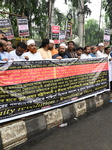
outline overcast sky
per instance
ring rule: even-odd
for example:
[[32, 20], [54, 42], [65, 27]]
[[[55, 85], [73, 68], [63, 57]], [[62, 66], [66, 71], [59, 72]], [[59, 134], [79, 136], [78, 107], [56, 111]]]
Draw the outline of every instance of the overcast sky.
[[[88, 19], [95, 19], [99, 21], [100, 11], [101, 4], [101, 0], [92, 0], [90, 1], [93, 3], [89, 4], [89, 8], [90, 8], [92, 12], [91, 16], [88, 16], [87, 20]], [[67, 14], [68, 6], [64, 4], [64, 0], [56, 0], [55, 4], [55, 8], [56, 7], [62, 12]]]

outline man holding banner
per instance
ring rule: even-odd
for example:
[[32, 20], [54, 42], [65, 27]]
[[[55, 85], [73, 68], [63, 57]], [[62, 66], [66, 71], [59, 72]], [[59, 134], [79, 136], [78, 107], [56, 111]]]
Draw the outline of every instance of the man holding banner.
[[29, 52], [24, 53], [23, 56], [28, 58], [28, 60], [37, 60], [42, 59], [41, 54], [38, 52], [37, 51], [35, 41], [32, 39], [31, 39], [27, 41], [27, 45]]
[[3, 45], [3, 47], [0, 51], [0, 54], [2, 61], [8, 61], [9, 59], [9, 54], [7, 52], [7, 42], [4, 40], [0, 40], [0, 41]]
[[21, 42], [20, 41], [17, 45], [17, 49], [10, 52], [9, 55], [9, 59], [12, 60], [26, 60], [24, 59], [28, 60], [28, 57], [23, 57], [23, 53], [24, 53], [27, 47], [25, 43]]

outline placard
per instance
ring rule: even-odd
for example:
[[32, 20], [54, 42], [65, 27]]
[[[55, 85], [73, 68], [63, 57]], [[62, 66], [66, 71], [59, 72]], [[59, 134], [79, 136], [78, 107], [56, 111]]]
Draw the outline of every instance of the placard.
[[18, 27], [19, 37], [25, 36], [29, 36], [29, 33], [28, 22], [27, 18], [18, 17], [17, 19]]
[[0, 31], [1, 29], [3, 33], [4, 31], [6, 38], [7, 36], [8, 41], [9, 40], [14, 38], [14, 36], [11, 24], [10, 19], [0, 19]]

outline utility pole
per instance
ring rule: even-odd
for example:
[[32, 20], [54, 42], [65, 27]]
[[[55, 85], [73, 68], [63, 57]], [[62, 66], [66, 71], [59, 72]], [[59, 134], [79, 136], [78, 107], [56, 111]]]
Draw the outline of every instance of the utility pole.
[[51, 25], [55, 25], [54, 16], [54, 0], [52, 0], [51, 11]]
[[56, 24], [54, 22], [54, 0], [49, 0], [49, 9], [48, 22], [48, 28], [47, 33], [48, 33], [47, 37], [50, 38], [51, 38], [51, 25], [52, 25]]
[[101, 42], [100, 39], [100, 29], [101, 23], [102, 11], [102, 0], [101, 1], [100, 11], [99, 22], [99, 30], [98, 39], [98, 43]]
[[78, 0], [78, 34], [80, 41], [80, 46], [84, 47], [85, 45], [85, 34], [84, 21], [85, 23], [84, 14], [84, 0]]

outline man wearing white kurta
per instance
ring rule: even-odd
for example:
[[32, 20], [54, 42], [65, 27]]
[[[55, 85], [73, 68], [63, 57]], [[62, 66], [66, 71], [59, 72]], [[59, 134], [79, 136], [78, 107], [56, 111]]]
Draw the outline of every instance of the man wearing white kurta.
[[99, 43], [98, 45], [99, 49], [96, 53], [96, 57], [105, 57], [104, 50], [104, 44], [103, 43]]
[[15, 60], [19, 61], [23, 60], [27, 60], [27, 57], [23, 57], [23, 53], [24, 53], [27, 47], [27, 45], [25, 43], [21, 42], [20, 41], [17, 45], [17, 46], [16, 50], [11, 51], [9, 54], [9, 60], [12, 60], [17, 61]]
[[37, 51], [35, 41], [32, 39], [27, 41], [27, 46], [29, 50], [29, 52], [24, 53], [23, 56], [27, 56], [28, 58], [28, 60], [37, 60], [42, 59], [41, 54], [38, 52]]
[[91, 51], [90, 46], [85, 46], [84, 49], [84, 53], [80, 55], [82, 56], [79, 58], [83, 59], [88, 58], [92, 58], [92, 56], [90, 54], [90, 49]]

